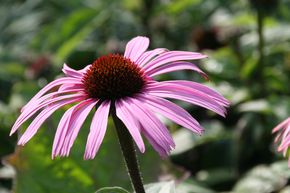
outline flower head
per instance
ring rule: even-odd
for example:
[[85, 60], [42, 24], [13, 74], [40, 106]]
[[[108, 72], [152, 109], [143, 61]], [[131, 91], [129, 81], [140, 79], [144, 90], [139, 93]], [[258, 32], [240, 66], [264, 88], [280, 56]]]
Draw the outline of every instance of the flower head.
[[94, 159], [105, 135], [110, 108], [115, 108], [116, 115], [125, 125], [141, 152], [145, 152], [145, 146], [141, 135], [142, 133], [161, 156], [166, 156], [175, 145], [169, 131], [161, 121], [157, 118], [156, 114], [160, 114], [197, 134], [201, 134], [204, 130], [197, 121], [185, 110], [165, 98], [176, 99], [200, 106], [213, 111], [222, 116], [226, 113], [225, 107], [229, 105], [228, 101], [218, 93], [208, 87], [198, 83], [184, 80], [175, 80], [158, 82], [152, 78], [157, 75], [180, 70], [194, 70], [206, 78], [206, 74], [193, 64], [186, 61], [205, 58], [206, 56], [200, 53], [181, 51], [171, 51], [162, 48], [146, 51], [149, 45], [149, 39], [145, 37], [134, 37], [127, 45], [124, 55], [112, 54], [100, 57], [90, 65], [81, 70], [74, 70], [64, 64], [63, 71], [66, 76], [52, 81], [41, 90], [22, 108], [21, 113], [12, 128], [11, 134], [15, 132], [20, 126], [34, 114], [38, 113], [21, 137], [18, 144], [23, 145], [29, 141], [35, 134], [45, 120], [58, 109], [69, 104], [75, 104], [65, 112], [58, 124], [53, 144], [52, 157], [59, 156], [68, 156], [71, 148], [88, 114], [96, 108], [91, 124], [84, 155], [84, 159]]
[[[279, 153], [280, 152], [283, 152], [283, 155], [284, 157], [287, 156], [287, 152], [290, 145], [290, 117], [289, 117], [278, 125], [272, 130], [272, 133], [278, 133], [275, 139], [275, 143], [280, 143], [280, 144], [277, 149]], [[288, 165], [290, 168], [290, 157], [288, 161]]]

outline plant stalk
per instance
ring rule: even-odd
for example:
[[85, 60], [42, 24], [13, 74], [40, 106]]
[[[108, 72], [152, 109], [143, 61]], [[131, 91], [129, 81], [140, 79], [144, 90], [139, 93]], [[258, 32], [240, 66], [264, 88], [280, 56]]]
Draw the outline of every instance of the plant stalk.
[[128, 130], [121, 120], [117, 117], [115, 107], [113, 106], [111, 110], [111, 114], [114, 122], [118, 137], [122, 152], [127, 168], [131, 181], [133, 187], [136, 193], [145, 193], [145, 192], [140, 171], [138, 161], [134, 144], [133, 140]]
[[257, 47], [259, 56], [257, 64], [255, 67], [252, 79], [259, 82], [260, 89], [259, 90], [257, 94], [258, 97], [263, 96], [265, 95], [267, 87], [266, 86], [264, 79], [265, 60], [265, 54], [264, 49], [265, 45], [265, 41], [263, 33], [264, 29], [264, 12], [260, 10], [257, 10], [257, 29], [258, 41], [258, 45]]
[[264, 38], [263, 34], [264, 24], [264, 14], [263, 12], [258, 10], [257, 13], [257, 17], [258, 33], [259, 41], [258, 45], [259, 55], [259, 65], [261, 69], [262, 70], [264, 63], [264, 56], [265, 58], [264, 49]]

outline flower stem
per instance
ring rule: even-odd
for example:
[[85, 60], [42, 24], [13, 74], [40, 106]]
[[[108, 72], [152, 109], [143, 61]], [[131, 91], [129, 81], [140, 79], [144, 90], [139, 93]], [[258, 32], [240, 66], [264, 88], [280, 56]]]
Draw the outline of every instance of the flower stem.
[[125, 125], [122, 122], [116, 115], [115, 107], [114, 106], [111, 110], [111, 114], [116, 128], [119, 141], [124, 158], [127, 168], [131, 181], [133, 187], [136, 193], [145, 193], [144, 187], [143, 186], [141, 174], [139, 168], [139, 166], [135, 149], [133, 140]]

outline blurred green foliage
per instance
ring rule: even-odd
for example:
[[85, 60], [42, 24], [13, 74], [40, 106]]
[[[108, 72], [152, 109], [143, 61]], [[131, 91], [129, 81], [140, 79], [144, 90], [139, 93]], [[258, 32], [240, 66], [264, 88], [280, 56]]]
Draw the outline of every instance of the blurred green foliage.
[[[187, 79], [202, 82], [219, 91], [232, 102], [226, 120], [210, 112], [184, 103], [179, 103], [206, 127], [205, 135], [199, 137], [170, 122], [167, 123], [173, 134], [177, 146], [168, 160], [161, 160], [149, 145], [145, 154], [139, 155], [145, 183], [161, 180], [173, 180], [177, 181], [176, 192], [190, 193], [230, 191], [238, 193], [247, 192], [252, 193], [289, 192], [289, 174], [286, 162], [280, 162], [281, 155], [276, 154], [271, 128], [290, 115], [290, 24], [290, 0], [267, 1], [263, 0], [202, 0], [173, 0], [169, 1], [159, 0], [113, 0], [109, 1], [77, 0], [68, 1], [62, 0], [0, 0], [0, 155], [4, 170], [0, 170], [0, 191], [7, 192], [12, 189], [17, 193], [80, 192], [93, 192], [104, 186], [120, 186], [130, 190], [130, 185], [122, 160], [114, 130], [110, 125], [100, 151], [93, 161], [82, 161], [89, 124], [84, 125], [70, 157], [54, 160], [50, 158], [52, 141], [57, 124], [63, 111], [56, 114], [44, 124], [37, 135], [24, 147], [16, 147], [17, 136], [8, 137], [10, 129], [19, 114], [19, 110], [41, 87], [61, 74], [61, 67], [64, 62], [73, 68], [80, 69], [94, 61], [99, 55], [111, 53], [122, 53], [126, 42], [134, 36], [145, 35], [151, 38], [151, 48], [164, 47], [171, 49], [201, 51], [210, 57], [197, 64], [210, 76], [210, 81], [206, 81], [193, 72], [180, 72], [158, 77], [160, 80], [173, 79]], [[152, 186], [161, 192], [163, 185]], [[14, 166], [16, 174], [11, 171], [10, 165]], [[164, 189], [173, 187], [170, 183]]]

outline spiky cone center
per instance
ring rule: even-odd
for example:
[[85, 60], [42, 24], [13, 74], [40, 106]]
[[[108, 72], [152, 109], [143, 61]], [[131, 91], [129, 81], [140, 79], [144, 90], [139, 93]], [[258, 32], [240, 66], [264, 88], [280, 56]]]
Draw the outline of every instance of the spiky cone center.
[[146, 83], [146, 78], [143, 71], [133, 62], [129, 59], [122, 56], [118, 54], [108, 54], [110, 55], [100, 57], [96, 60], [94, 62], [85, 74], [82, 81], [84, 85], [84, 89], [87, 94], [90, 98], [94, 98], [104, 100], [114, 100], [135, 95], [136, 94], [141, 92], [144, 87]]

